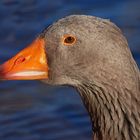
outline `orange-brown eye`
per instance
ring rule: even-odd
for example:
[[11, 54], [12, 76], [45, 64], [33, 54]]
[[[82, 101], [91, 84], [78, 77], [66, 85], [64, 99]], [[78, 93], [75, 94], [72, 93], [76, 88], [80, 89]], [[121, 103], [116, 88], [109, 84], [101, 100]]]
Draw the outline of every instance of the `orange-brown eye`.
[[62, 40], [63, 45], [67, 46], [71, 46], [75, 44], [76, 40], [76, 38], [72, 35], [64, 35], [64, 36]]

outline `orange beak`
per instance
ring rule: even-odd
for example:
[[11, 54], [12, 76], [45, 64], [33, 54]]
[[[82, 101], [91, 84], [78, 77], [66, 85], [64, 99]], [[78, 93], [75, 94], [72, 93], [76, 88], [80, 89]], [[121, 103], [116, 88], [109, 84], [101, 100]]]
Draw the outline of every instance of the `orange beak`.
[[24, 80], [41, 79], [47, 79], [48, 77], [48, 70], [47, 57], [45, 51], [45, 43], [44, 39], [37, 38], [35, 41], [26, 48], [24, 49], [12, 58], [6, 62], [4, 64], [0, 65], [0, 79], [5, 80]]

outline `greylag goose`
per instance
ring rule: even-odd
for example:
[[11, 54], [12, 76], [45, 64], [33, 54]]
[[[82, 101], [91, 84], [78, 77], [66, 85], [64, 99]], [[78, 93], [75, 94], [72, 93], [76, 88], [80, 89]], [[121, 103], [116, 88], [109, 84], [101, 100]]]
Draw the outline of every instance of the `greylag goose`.
[[140, 73], [138, 67], [135, 62], [129, 49], [126, 39], [119, 28], [108, 20], [103, 19], [91, 16], [81, 15], [73, 15], [61, 19], [56, 22], [43, 31], [37, 38], [35, 41], [12, 58], [0, 66], [0, 79], [7, 80], [16, 80], [39, 79], [48, 84], [57, 85], [69, 85], [76, 88], [90, 116], [93, 128], [93, 140], [140, 140]]

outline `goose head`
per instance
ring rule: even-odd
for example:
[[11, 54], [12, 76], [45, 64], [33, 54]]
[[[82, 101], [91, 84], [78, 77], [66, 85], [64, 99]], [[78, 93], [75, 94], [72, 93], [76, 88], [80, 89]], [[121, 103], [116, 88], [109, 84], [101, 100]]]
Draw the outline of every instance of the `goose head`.
[[69, 85], [74, 87], [78, 90], [85, 105], [90, 115], [93, 126], [94, 134], [94, 139], [114, 140], [131, 139], [140, 138], [140, 108], [140, 99], [138, 98], [140, 94], [140, 81], [139, 70], [129, 50], [127, 42], [120, 29], [114, 24], [108, 20], [103, 19], [91, 16], [81, 15], [72, 15], [59, 20], [41, 32], [35, 41], [8, 61], [1, 65], [0, 70], [0, 78], [8, 80], [17, 80], [38, 79], [48, 84], [57, 85]]

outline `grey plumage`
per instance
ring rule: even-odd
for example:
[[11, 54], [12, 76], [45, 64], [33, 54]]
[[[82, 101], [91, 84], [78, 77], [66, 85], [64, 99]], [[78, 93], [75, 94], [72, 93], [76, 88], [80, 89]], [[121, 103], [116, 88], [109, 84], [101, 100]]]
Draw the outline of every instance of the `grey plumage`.
[[[90, 115], [93, 126], [95, 140], [139, 140], [140, 138], [140, 73], [138, 68], [132, 56], [130, 51], [126, 40], [119, 28], [108, 20], [97, 18], [92, 16], [78, 15], [73, 15], [59, 20], [41, 33], [40, 37], [45, 38], [46, 42], [46, 50], [48, 59], [49, 71], [49, 80], [43, 81], [52, 84], [58, 84], [62, 85], [65, 84], [70, 85], [76, 87], [79, 92], [84, 103]], [[66, 34], [70, 34], [74, 35], [78, 39], [75, 45], [70, 47], [64, 46], [61, 42], [61, 37]]]

